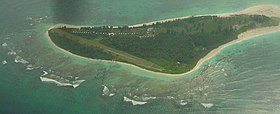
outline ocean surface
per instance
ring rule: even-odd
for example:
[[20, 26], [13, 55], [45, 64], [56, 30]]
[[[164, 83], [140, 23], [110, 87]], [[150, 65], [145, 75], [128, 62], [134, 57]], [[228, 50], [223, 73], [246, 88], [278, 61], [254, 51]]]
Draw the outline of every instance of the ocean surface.
[[163, 19], [191, 15], [221, 13], [237, 11], [251, 6], [263, 4], [271, 4], [280, 6], [280, 0], [158, 0], [1, 0], [0, 9], [0, 79], [0, 114], [15, 113], [28, 114], [37, 113], [41, 114], [173, 114], [181, 113], [194, 114], [280, 114], [280, 32], [268, 34], [227, 47], [221, 53], [205, 63], [199, 70], [192, 74], [180, 77], [169, 77], [152, 74], [128, 66], [111, 63], [98, 62], [74, 57], [59, 50], [49, 43], [45, 35], [48, 28], [58, 23], [98, 26], [107, 25], [129, 25]]

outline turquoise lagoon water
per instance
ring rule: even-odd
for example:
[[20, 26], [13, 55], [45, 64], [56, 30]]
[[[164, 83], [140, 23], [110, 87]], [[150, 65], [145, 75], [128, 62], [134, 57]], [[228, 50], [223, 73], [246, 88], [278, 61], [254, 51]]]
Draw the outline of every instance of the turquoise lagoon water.
[[[79, 25], [91, 25], [95, 26], [106, 25], [128, 25], [168, 18], [191, 15], [214, 13], [222, 13], [236, 11], [252, 6], [260, 4], [272, 4], [280, 6], [279, 0], [213, 0], [209, 1], [203, 0], [177, 0], [173, 1], [167, 0], [155, 0], [151, 1], [145, 0], [124, 0], [120, 1], [108, 0], [81, 0], [77, 2], [76, 0], [38, 0], [2, 1], [0, 6], [1, 20], [0, 42], [1, 46], [0, 51], [0, 61], [7, 61], [7, 64], [0, 64], [0, 71], [1, 80], [0, 87], [0, 113], [49, 113], [53, 114], [70, 113], [108, 114], [113, 113], [127, 114], [136, 113], [151, 113], [155, 114], [160, 113], [208, 113], [236, 114], [245, 113], [274, 113], [276, 114], [280, 112], [279, 88], [280, 76], [280, 33], [274, 33], [258, 37], [229, 47], [225, 49], [218, 55], [207, 62], [195, 73], [181, 77], [169, 77], [152, 74], [124, 65], [91, 61], [74, 57], [62, 52], [49, 43], [44, 35], [46, 30], [53, 25], [57, 23], [65, 23]], [[60, 87], [53, 83], [41, 82], [40, 78], [43, 74], [43, 70], [49, 73], [46, 77], [63, 82], [71, 83], [76, 80], [85, 80], [78, 88], [66, 87]], [[144, 105], [139, 105], [135, 106], [128, 102], [123, 101], [124, 96], [134, 100], [149, 102]], [[29, 62], [28, 64], [15, 63], [14, 59], [20, 57]], [[110, 92], [113, 96], [103, 95], [104, 85], [109, 88]], [[156, 98], [145, 101], [147, 97]], [[32, 70], [26, 70], [26, 68], [32, 68]]]

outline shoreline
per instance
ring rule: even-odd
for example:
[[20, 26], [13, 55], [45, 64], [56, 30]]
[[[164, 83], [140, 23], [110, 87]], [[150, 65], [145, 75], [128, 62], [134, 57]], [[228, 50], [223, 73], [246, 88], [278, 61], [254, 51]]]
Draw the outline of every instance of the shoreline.
[[[48, 31], [46, 31], [46, 36], [52, 45], [53, 45], [60, 50], [64, 52], [73, 56], [85, 59], [92, 60], [99, 62], [107, 62], [120, 64], [125, 65], [142, 70], [143, 71], [155, 74], [166, 76], [182, 76], [193, 73], [195, 71], [199, 69], [203, 64], [203, 63], [207, 61], [218, 54], [225, 48], [234, 44], [247, 40], [263, 35], [275, 32], [280, 32], [280, 22], [278, 26], [264, 27], [251, 30], [245, 32], [238, 35], [238, 38], [234, 40], [222, 45], [215, 49], [211, 51], [205, 56], [198, 61], [194, 68], [187, 72], [179, 74], [172, 74], [164, 73], [148, 70], [146, 69], [132, 64], [121, 62], [109, 60], [96, 59], [85, 57], [78, 55], [74, 54], [59, 47], [52, 41], [48, 34]], [[211, 16], [228, 17], [232, 15], [244, 14], [251, 15], [264, 15], [270, 17], [276, 17], [280, 18], [280, 8], [276, 6], [270, 5], [263, 5], [259, 6], [256, 6], [248, 8], [247, 9], [232, 13], [216, 14], [199, 15], [195, 16], [188, 16], [176, 18], [167, 19], [158, 21], [156, 21], [145, 23], [127, 26], [130, 27], [139, 27], [145, 25], [151, 25], [158, 22], [164, 23], [162, 22], [174, 21], [180, 19], [184, 19], [192, 17], [207, 16]], [[64, 24], [58, 24], [48, 29], [49, 30], [53, 28], [64, 26], [66, 26], [69, 28], [76, 28], [87, 27], [85, 26], [79, 26]]]
[[179, 20], [181, 19], [185, 19], [193, 17], [210, 16], [227, 17], [234, 15], [246, 14], [249, 15], [265, 15], [269, 17], [280, 17], [280, 11], [279, 7], [272, 5], [259, 5], [251, 7], [242, 10], [235, 12], [230, 13], [214, 14], [208, 14], [200, 15], [190, 16], [186, 16], [174, 18], [165, 19], [161, 20], [148, 22], [139, 24], [131, 25], [127, 27], [140, 27], [144, 25], [149, 25], [156, 24], [158, 22], [162, 23], [166, 22]]

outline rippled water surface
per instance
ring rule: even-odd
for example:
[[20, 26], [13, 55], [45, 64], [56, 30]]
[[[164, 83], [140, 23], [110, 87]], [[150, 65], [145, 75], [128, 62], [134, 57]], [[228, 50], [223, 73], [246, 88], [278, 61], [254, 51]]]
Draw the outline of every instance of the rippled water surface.
[[[214, 13], [222, 13], [236, 11], [252, 6], [260, 4], [272, 4], [280, 6], [279, 0], [213, 0], [209, 1], [201, 0], [177, 0], [173, 1], [167, 0], [123, 0], [119, 1], [111, 0], [18, 0], [6, 1], [2, 0], [0, 6], [0, 21], [1, 25], [0, 38], [0, 75], [1, 79], [0, 88], [0, 113], [74, 113], [102, 113], [106, 114], [115, 113], [169, 113], [223, 113], [231, 113], [235, 114], [246, 113], [274, 113], [276, 114], [280, 112], [280, 92], [279, 88], [280, 76], [280, 33], [274, 33], [261, 36], [229, 47], [223, 50], [220, 54], [208, 61], [196, 72], [190, 75], [179, 77], [169, 77], [148, 73], [128, 66], [111, 63], [96, 62], [78, 58], [62, 52], [49, 43], [45, 35], [48, 28], [58, 23], [63, 23], [79, 25], [91, 25], [95, 26], [106, 25], [129, 25], [167, 18], [190, 15]], [[146, 104], [133, 106], [131, 102], [124, 102], [124, 96], [131, 100], [145, 102]], [[41, 82], [45, 79], [39, 77], [43, 77], [57, 81], [57, 83]], [[70, 87], [61, 87], [58, 85], [80, 85], [76, 88]]]

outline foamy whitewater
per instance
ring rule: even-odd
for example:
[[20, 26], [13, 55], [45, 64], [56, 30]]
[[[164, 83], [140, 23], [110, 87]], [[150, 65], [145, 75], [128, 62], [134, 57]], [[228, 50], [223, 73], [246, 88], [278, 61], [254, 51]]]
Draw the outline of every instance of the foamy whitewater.
[[6, 60], [3, 60], [2, 63], [4, 65], [8, 63]]
[[20, 56], [16, 56], [16, 58], [14, 60], [15, 63], [28, 64], [29, 62], [25, 60], [21, 57]]
[[3, 47], [7, 47], [9, 45], [7, 43], [3, 43], [2, 45]]
[[134, 105], [143, 105], [147, 103], [147, 102], [138, 101], [130, 99], [124, 96], [124, 98], [123, 96], [124, 102], [131, 102], [133, 106]]
[[44, 77], [40, 77], [40, 80], [43, 82], [55, 83], [57, 86], [67, 86], [65, 87], [69, 86], [74, 88], [78, 87], [81, 83], [85, 81], [86, 80], [78, 80], [74, 81], [71, 83], [64, 83], [57, 81], [56, 80]]
[[214, 106], [214, 104], [208, 103], [202, 103], [200, 104], [206, 108], [210, 108]]
[[102, 89], [103, 93], [102, 95], [108, 95], [109, 94], [109, 90], [107, 86], [103, 85], [104, 87], [103, 91]]
[[27, 71], [30, 71], [36, 69], [32, 66], [34, 65], [27, 65], [26, 68]]
[[188, 104], [186, 101], [182, 100], [180, 100], [180, 105], [184, 106]]

